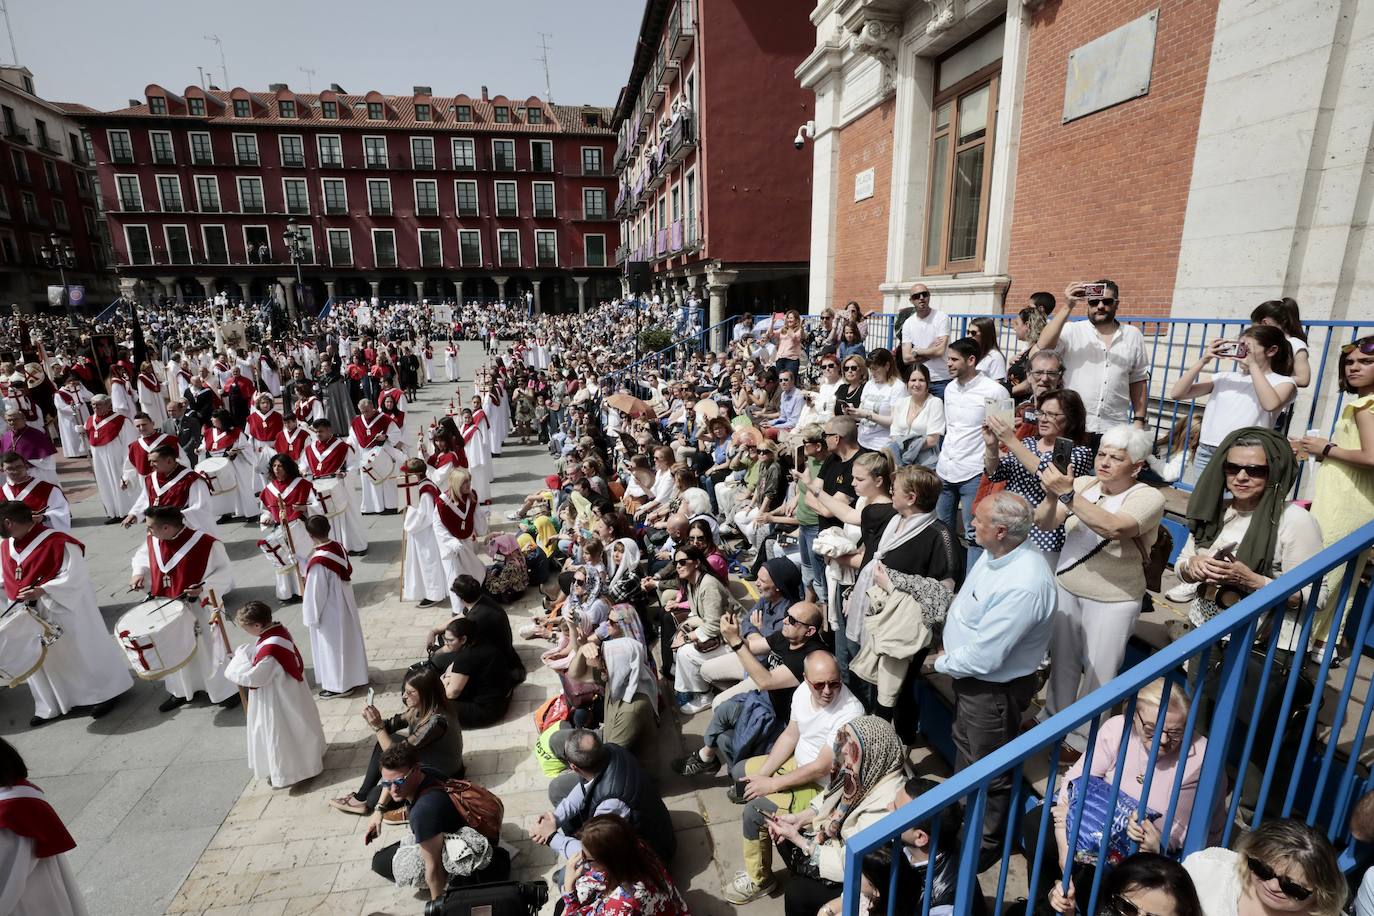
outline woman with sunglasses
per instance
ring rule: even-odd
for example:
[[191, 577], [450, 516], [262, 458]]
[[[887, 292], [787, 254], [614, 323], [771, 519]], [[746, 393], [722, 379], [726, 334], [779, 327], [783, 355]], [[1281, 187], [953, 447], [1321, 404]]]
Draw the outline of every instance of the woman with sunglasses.
[[[1283, 436], [1269, 428], [1253, 427], [1232, 431], [1217, 450], [1224, 460], [1209, 464], [1196, 484], [1187, 507], [1190, 535], [1174, 565], [1180, 582], [1197, 586], [1189, 613], [1190, 622], [1198, 626], [1232, 604], [1319, 553], [1323, 547], [1322, 530], [1313, 515], [1287, 498], [1297, 474], [1297, 461]], [[1322, 584], [1318, 607], [1325, 599], [1326, 583]], [[1298, 593], [1305, 605], [1308, 589]]]
[[1205, 916], [1279, 916], [1283, 914], [1303, 914], [1307, 916], [1336, 916], [1342, 912], [1348, 889], [1334, 851], [1323, 833], [1296, 819], [1269, 819], [1240, 837], [1233, 851], [1220, 847], [1204, 848], [1188, 856], [1182, 864], [1194, 881]]
[[[1098, 912], [1104, 916], [1205, 916], [1192, 878], [1181, 864], [1158, 853], [1140, 852], [1123, 860], [1103, 881], [1100, 892]], [[1051, 906], [1056, 912], [1070, 914], [1076, 912], [1075, 889], [1071, 883], [1068, 895], [1062, 894], [1060, 885], [1056, 883], [1050, 898]]]
[[1038, 349], [1038, 339], [1048, 320], [1046, 312], [1037, 301], [1037, 297], [1048, 297], [1051, 311], [1055, 302], [1051, 293], [1036, 293], [1031, 295], [1031, 304], [1018, 312], [1012, 319], [1013, 331], [1017, 341], [1026, 347], [1008, 368], [1007, 377], [1013, 398], [1019, 403], [1031, 397], [1033, 391], [1030, 379], [1030, 363]]
[[685, 714], [693, 715], [711, 706], [710, 684], [701, 673], [701, 666], [707, 661], [730, 653], [720, 637], [720, 619], [728, 611], [738, 613], [739, 607], [725, 584], [708, 570], [705, 552], [694, 546], [679, 547], [674, 553], [673, 563], [688, 604], [686, 617], [678, 624], [677, 635], [672, 642], [674, 683], [680, 707]]
[[837, 417], [859, 406], [863, 390], [868, 378], [868, 365], [864, 355], [855, 355], [841, 357], [840, 361], [841, 381], [835, 391], [834, 412]]
[[[1319, 436], [1304, 436], [1298, 444], [1300, 458], [1309, 456], [1319, 462], [1311, 511], [1321, 527], [1325, 545], [1331, 546], [1374, 518], [1374, 336], [1368, 336], [1342, 347], [1339, 365], [1340, 388], [1347, 395], [1335, 424], [1333, 438], [1328, 440]], [[1333, 638], [1333, 625], [1338, 609], [1334, 606], [1344, 568], [1339, 566], [1327, 575], [1328, 601], [1313, 625], [1314, 652], [1324, 652], [1325, 642]]]

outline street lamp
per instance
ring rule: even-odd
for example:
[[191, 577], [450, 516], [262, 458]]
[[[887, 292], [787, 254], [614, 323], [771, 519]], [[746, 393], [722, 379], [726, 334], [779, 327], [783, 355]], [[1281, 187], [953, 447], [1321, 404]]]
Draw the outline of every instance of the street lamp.
[[55, 269], [59, 271], [62, 288], [62, 297], [60, 305], [66, 310], [69, 305], [69, 290], [65, 274], [65, 270], [76, 267], [76, 253], [70, 242], [62, 242], [55, 233], [49, 237], [49, 244], [41, 247], [39, 251], [40, 257], [44, 264], [50, 269]]
[[287, 301], [289, 316], [293, 328], [299, 329], [300, 325], [297, 309], [296, 298], [303, 293], [303, 278], [301, 265], [305, 254], [304, 245], [308, 235], [303, 229], [299, 228], [296, 219], [290, 218], [287, 224], [287, 228], [283, 231], [282, 236], [292, 263], [296, 268], [297, 282], [296, 294], [287, 297]]

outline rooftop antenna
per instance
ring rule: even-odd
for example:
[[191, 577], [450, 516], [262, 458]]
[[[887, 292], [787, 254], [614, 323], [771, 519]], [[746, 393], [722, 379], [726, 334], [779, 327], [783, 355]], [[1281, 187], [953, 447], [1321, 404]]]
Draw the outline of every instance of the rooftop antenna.
[[227, 75], [227, 66], [221, 38], [216, 34], [212, 34], [203, 36], [205, 40], [212, 42], [217, 46], [221, 59], [221, 70], [224, 85], [227, 89], [230, 85]]
[[197, 67], [199, 78], [199, 84], [202, 89], [205, 89], [205, 76], [204, 67], [198, 65]]
[[307, 93], [313, 93], [313, 77], [316, 71], [314, 69], [303, 67], [298, 67], [299, 71], [307, 75]]
[[546, 83], [546, 99], [549, 104], [553, 104], [548, 56], [548, 39], [552, 37], [551, 33], [546, 33], [540, 32], [541, 55], [534, 60], [542, 62]]
[[4, 16], [8, 37], [11, 49], [11, 55], [15, 66], [19, 66], [19, 60], [7, 4], [4, 0], [0, 0], [0, 11]]

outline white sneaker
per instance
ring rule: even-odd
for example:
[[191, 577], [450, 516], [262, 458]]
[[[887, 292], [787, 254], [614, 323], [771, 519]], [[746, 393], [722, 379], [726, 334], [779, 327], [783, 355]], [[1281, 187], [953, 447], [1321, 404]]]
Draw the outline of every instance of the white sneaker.
[[520, 513], [515, 510], [511, 510], [505, 513], [505, 518], [513, 521], [520, 519]]
[[1164, 596], [1170, 603], [1180, 604], [1185, 604], [1189, 603], [1196, 597], [1198, 588], [1197, 583], [1180, 583], [1166, 592]]
[[682, 712], [687, 715], [694, 715], [712, 707], [712, 703], [710, 694], [698, 694], [696, 698], [684, 704], [679, 707]]
[[772, 893], [776, 886], [776, 882], [770, 877], [761, 885], [755, 883], [746, 872], [741, 871], [736, 874], [734, 879], [723, 891], [723, 897], [729, 902], [736, 905], [742, 905], [753, 901]]

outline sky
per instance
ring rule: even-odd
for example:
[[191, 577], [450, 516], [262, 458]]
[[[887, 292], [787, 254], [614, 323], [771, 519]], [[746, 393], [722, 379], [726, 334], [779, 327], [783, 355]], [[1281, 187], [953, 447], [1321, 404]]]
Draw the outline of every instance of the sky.
[[[198, 0], [6, 0], [19, 62], [33, 71], [37, 93], [48, 100], [84, 103], [99, 109], [121, 108], [153, 82], [177, 93], [199, 82], [198, 65], [215, 85], [265, 91], [269, 83], [285, 83], [297, 91], [318, 91], [336, 82], [350, 93], [410, 94], [414, 85], [429, 85], [437, 95], [479, 94], [485, 84], [493, 95], [547, 98], [540, 33], [546, 33], [552, 98], [558, 104], [613, 106], [628, 74], [645, 0], [238, 0], [216, 4]], [[220, 36], [229, 83], [224, 86], [219, 49], [206, 35]], [[13, 62], [7, 35], [0, 34], [0, 60]]]

